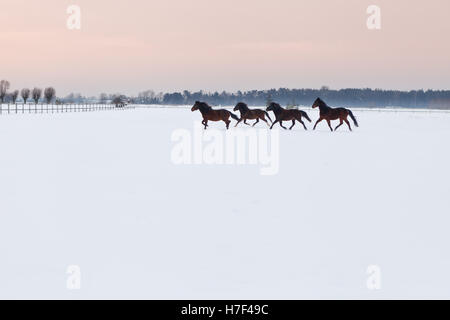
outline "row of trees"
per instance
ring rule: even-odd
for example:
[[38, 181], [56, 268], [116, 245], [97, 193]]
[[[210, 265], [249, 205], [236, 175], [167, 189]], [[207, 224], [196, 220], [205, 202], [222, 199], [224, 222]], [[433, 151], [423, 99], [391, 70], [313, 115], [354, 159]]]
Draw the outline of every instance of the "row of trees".
[[0, 80], [0, 103], [9, 102], [15, 103], [20, 96], [26, 104], [30, 98], [37, 104], [43, 96], [47, 103], [54, 101], [58, 103], [107, 103], [122, 104], [126, 103], [141, 104], [192, 105], [196, 100], [208, 102], [212, 105], [233, 105], [238, 102], [243, 101], [250, 105], [265, 105], [273, 101], [289, 106], [310, 105], [319, 96], [332, 106], [384, 107], [395, 106], [395, 107], [440, 108], [450, 109], [450, 90], [425, 90], [403, 91], [374, 89], [348, 89], [332, 90], [325, 86], [319, 89], [289, 89], [285, 88], [265, 90], [238, 91], [234, 93], [224, 91], [211, 93], [203, 91], [192, 92], [185, 90], [181, 92], [165, 93], [156, 93], [151, 90], [142, 91], [136, 96], [126, 96], [120, 93], [112, 94], [103, 93], [96, 97], [85, 97], [78, 93], [72, 93], [64, 97], [56, 99], [56, 91], [52, 86], [43, 90], [39, 88], [16, 90], [9, 92], [10, 84], [7, 80]]
[[414, 107], [418, 108], [435, 107], [450, 108], [450, 90], [427, 90], [403, 91], [374, 89], [350, 89], [332, 90], [327, 87], [323, 87], [320, 89], [289, 89], [285, 88], [266, 90], [255, 90], [243, 92], [239, 91], [235, 93], [223, 92], [208, 93], [203, 91], [193, 92], [186, 91], [180, 92], [160, 94], [155, 94], [151, 91], [147, 91], [140, 94], [131, 100], [141, 103], [175, 105], [189, 105], [198, 100], [207, 102], [213, 105], [233, 105], [238, 102], [243, 101], [250, 105], [265, 105], [270, 102], [275, 101], [283, 105], [297, 106], [298, 105], [311, 105], [316, 98], [320, 97], [331, 105], [338, 106], [381, 107], [387, 107], [391, 106], [400, 107]]
[[429, 90], [403, 91], [375, 89], [350, 89], [332, 90], [325, 86], [320, 89], [288, 89], [284, 88], [267, 90], [238, 91], [233, 94], [225, 91], [212, 93], [203, 91], [191, 92], [186, 90], [181, 92], [167, 93], [156, 93], [151, 90], [142, 91], [136, 96], [127, 96], [119, 94], [107, 94], [103, 93], [98, 97], [84, 97], [79, 94], [71, 94], [60, 100], [66, 103], [90, 103], [94, 102], [107, 103], [112, 103], [119, 98], [123, 101], [135, 104], [185, 105], [191, 105], [197, 100], [207, 102], [212, 105], [234, 105], [238, 102], [243, 101], [250, 105], [257, 106], [265, 105], [273, 101], [289, 106], [310, 105], [317, 97], [321, 97], [332, 106], [385, 107], [436, 108], [450, 108], [450, 91]]
[[57, 100], [59, 103], [68, 104], [74, 104], [95, 103], [108, 104], [120, 100], [125, 102], [129, 101], [130, 98], [124, 95], [119, 93], [111, 94], [102, 93], [98, 96], [84, 96], [79, 93], [71, 93], [63, 97], [58, 97]]
[[10, 102], [14, 104], [16, 103], [19, 97], [19, 94], [25, 104], [31, 98], [36, 104], [40, 101], [43, 94], [45, 99], [48, 104], [52, 102], [56, 97], [56, 90], [52, 87], [48, 87], [43, 90], [40, 88], [36, 87], [32, 89], [24, 88], [19, 92], [19, 90], [14, 90], [9, 93], [10, 86], [10, 82], [6, 80], [0, 80], [0, 103]]

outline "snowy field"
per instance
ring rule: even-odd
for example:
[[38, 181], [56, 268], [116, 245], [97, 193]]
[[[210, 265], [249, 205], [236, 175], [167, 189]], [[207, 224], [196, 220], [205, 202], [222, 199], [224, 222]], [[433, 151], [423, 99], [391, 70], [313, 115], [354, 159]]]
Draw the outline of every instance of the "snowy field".
[[[122, 111], [0, 116], [0, 298], [54, 298], [251, 299], [354, 298], [369, 299], [392, 298], [450, 298], [450, 113], [354, 111], [361, 126], [350, 133], [344, 125], [335, 133], [330, 132], [325, 123], [321, 123], [316, 131], [305, 131], [297, 125], [292, 131], [279, 131], [279, 169], [276, 175], [260, 175], [259, 165], [175, 165], [171, 157], [174, 146], [171, 136], [178, 128], [192, 131], [201, 114], [182, 108], [154, 108]], [[80, 266], [82, 288], [74, 290], [67, 289], [67, 268], [72, 265]], [[369, 290], [366, 282], [373, 277], [366, 272], [371, 264], [379, 268], [377, 290]], [[223, 123], [210, 125], [225, 134]], [[318, 118], [317, 110], [308, 110], [313, 121]], [[267, 125], [260, 123], [256, 128], [265, 129]]]

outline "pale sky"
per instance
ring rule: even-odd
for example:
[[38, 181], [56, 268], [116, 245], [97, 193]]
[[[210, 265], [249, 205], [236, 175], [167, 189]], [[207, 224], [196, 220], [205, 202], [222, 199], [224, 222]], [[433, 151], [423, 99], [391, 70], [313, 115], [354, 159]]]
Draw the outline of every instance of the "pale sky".
[[[317, 88], [327, 84], [330, 88], [365, 87], [392, 89], [450, 89], [450, 0], [198, 0], [130, 0], [126, 1], [104, 0], [0, 0], [0, 78], [11, 81], [11, 89], [36, 86], [54, 86], [60, 96], [72, 91], [94, 96], [102, 92], [135, 94], [148, 88], [156, 91], [205, 90], [209, 91], [265, 89], [282, 87], [295, 88]], [[81, 30], [69, 30], [65, 24], [69, 16], [65, 11], [71, 3], [81, 7]], [[366, 9], [370, 5], [378, 5], [381, 9], [381, 30], [368, 30]]]

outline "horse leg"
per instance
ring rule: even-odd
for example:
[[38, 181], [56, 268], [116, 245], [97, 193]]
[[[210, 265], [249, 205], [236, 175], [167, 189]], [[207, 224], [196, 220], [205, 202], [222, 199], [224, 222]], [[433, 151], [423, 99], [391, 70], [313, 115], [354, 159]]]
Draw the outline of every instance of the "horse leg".
[[333, 129], [331, 125], [331, 121], [327, 119], [327, 122], [329, 127], [332, 132], [333, 130]]
[[270, 127], [270, 125], [268, 121], [264, 118], [261, 119]]
[[343, 120], [341, 118], [340, 120], [340, 124], [336, 126], [337, 127], [333, 130], [335, 131], [343, 124]]
[[275, 120], [270, 127], [271, 130], [273, 127], [279, 120]]
[[289, 130], [293, 130], [291, 129], [293, 128], [295, 124], [295, 120], [292, 120], [292, 125], [289, 129]]
[[206, 130], [208, 126], [207, 122], [208, 124], [208, 120], [205, 119], [203, 122], [204, 126], [205, 131]]
[[223, 120], [226, 124], [226, 128], [228, 131], [229, 127], [229, 126], [231, 122], [231, 121], [227, 119], [228, 120]]
[[306, 131], [307, 129], [307, 128], [305, 124], [302, 120], [299, 120], [299, 121], [303, 126]]
[[307, 126], [306, 128], [304, 121], [303, 123], [302, 118], [301, 116], [298, 116], [294, 121], [296, 120], [302, 124], [305, 130], [307, 130]]
[[249, 125], [251, 125], [246, 122], [247, 119], [244, 119], [244, 124]]
[[257, 118], [256, 121], [252, 126], [253, 127], [259, 122], [259, 118]]
[[288, 129], [282, 125], [282, 121], [279, 121], [281, 127], [285, 129], [286, 130]]
[[323, 120], [323, 118], [319, 118], [316, 122], [314, 126], [313, 130], [315, 130], [317, 125], [319, 125], [317, 124]]
[[348, 120], [346, 119], [344, 119], [344, 120], [348, 126], [350, 131], [352, 131], [351, 125], [350, 124]]
[[237, 125], [244, 119], [242, 118], [238, 120], [235, 126], [236, 128], [237, 126]]

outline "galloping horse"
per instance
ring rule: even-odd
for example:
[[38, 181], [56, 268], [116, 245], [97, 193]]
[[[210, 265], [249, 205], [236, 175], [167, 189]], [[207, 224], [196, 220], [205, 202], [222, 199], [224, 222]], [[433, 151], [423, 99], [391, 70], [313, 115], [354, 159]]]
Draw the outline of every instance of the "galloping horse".
[[275, 115], [276, 119], [270, 128], [271, 130], [277, 122], [279, 122], [281, 127], [285, 129], [287, 128], [282, 125], [282, 121], [287, 121], [292, 120], [292, 126], [288, 129], [290, 130], [294, 127], [295, 123], [296, 120], [300, 122], [303, 126], [306, 131], [307, 129], [303, 121], [302, 122], [302, 117], [304, 117], [310, 122], [312, 121], [311, 120], [307, 114], [306, 112], [300, 110], [294, 109], [292, 109], [288, 110], [281, 107], [278, 103], [274, 103], [272, 102], [266, 110], [269, 111], [273, 111]]
[[266, 115], [272, 124], [272, 121], [269, 115], [266, 111], [259, 109], [249, 109], [247, 105], [248, 104], [242, 103], [244, 102], [239, 102], [232, 111], [237, 111], [239, 110], [241, 117], [241, 119], [236, 123], [235, 127], [243, 120], [245, 124], [250, 125], [246, 123], [246, 120], [252, 120], [256, 119], [256, 122], [251, 126], [255, 126], [258, 123], [260, 119], [265, 122], [269, 127], [270, 125], [268, 122], [265, 118]]
[[313, 131], [319, 122], [325, 119], [327, 122], [329, 127], [333, 132], [333, 128], [331, 126], [331, 120], [335, 120], [339, 119], [340, 123], [334, 130], [336, 131], [345, 121], [348, 126], [351, 132], [352, 130], [349, 122], [347, 119], [348, 116], [350, 116], [354, 123], [356, 127], [358, 127], [358, 123], [351, 110], [343, 108], [332, 108], [327, 105], [324, 101], [319, 98], [317, 98], [311, 108], [315, 108], [319, 107], [320, 111], [320, 117], [315, 124]]
[[216, 110], [212, 109], [209, 105], [203, 102], [196, 101], [194, 105], [191, 109], [192, 112], [198, 110], [201, 112], [203, 119], [202, 123], [205, 130], [208, 126], [208, 121], [224, 121], [226, 124], [226, 128], [229, 129], [229, 125], [231, 122], [229, 119], [230, 117], [238, 121], [240, 120], [236, 115], [227, 110], [223, 109]]

